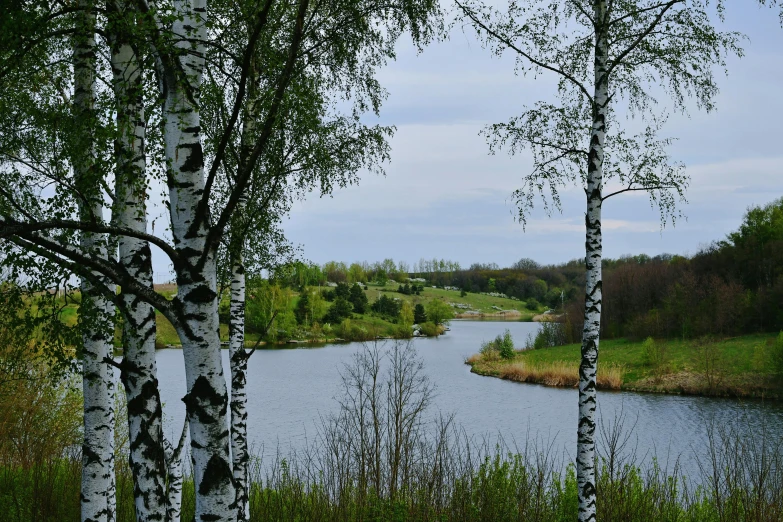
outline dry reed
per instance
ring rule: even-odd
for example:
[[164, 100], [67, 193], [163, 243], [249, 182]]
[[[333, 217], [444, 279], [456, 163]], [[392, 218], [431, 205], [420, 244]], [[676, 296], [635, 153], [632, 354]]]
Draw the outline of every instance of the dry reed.
[[[549, 386], [576, 387], [579, 381], [578, 364], [564, 361], [546, 362], [536, 362], [532, 363], [521, 361], [500, 367], [500, 378], [521, 382], [544, 384]], [[619, 390], [623, 382], [624, 367], [616, 365], [599, 366], [597, 378], [597, 388]]]

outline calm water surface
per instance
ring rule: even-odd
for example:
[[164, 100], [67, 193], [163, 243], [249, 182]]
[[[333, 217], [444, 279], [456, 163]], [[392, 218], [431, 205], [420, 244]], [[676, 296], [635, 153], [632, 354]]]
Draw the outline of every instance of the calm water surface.
[[[414, 339], [414, 344], [430, 379], [436, 385], [435, 410], [455, 414], [455, 419], [468, 434], [478, 437], [502, 437], [508, 443], [524, 444], [527, 438], [537, 438], [555, 442], [553, 447], [572, 460], [576, 444], [577, 390], [518, 383], [471, 374], [463, 359], [477, 351], [482, 341], [491, 339], [509, 328], [517, 346], [539, 327], [536, 323], [472, 321], [452, 321], [450, 332], [437, 339]], [[314, 438], [320, 418], [337, 410], [337, 399], [341, 394], [340, 370], [361, 347], [360, 342], [314, 348], [258, 350], [248, 362], [248, 427], [250, 442], [256, 454], [272, 455], [302, 448]], [[693, 454], [705, 449], [710, 422], [732, 423], [748, 433], [757, 432], [763, 424], [778, 440], [783, 434], [783, 405], [777, 403], [620, 392], [599, 392], [599, 411], [603, 419], [610, 420], [621, 412], [625, 414], [628, 426], [635, 424], [632, 441], [638, 454], [648, 457], [656, 454], [660, 462], [672, 462], [679, 456], [687, 471], [694, 472]], [[185, 376], [181, 349], [159, 350], [157, 358], [167, 435], [178, 434], [184, 417]], [[224, 367], [228, 376], [228, 351], [223, 350]]]

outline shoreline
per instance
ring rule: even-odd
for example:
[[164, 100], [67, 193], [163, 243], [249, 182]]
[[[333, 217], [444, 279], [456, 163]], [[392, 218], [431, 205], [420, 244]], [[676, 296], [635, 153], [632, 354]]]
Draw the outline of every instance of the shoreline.
[[[294, 339], [278, 342], [272, 342], [262, 341], [257, 344], [257, 349], [271, 349], [294, 348], [300, 345], [308, 345], [308, 347], [315, 345], [347, 344], [354, 342], [366, 342], [388, 340], [400, 340], [423, 339], [438, 337], [451, 330], [447, 328], [437, 336], [429, 336], [421, 334], [408, 337], [382, 336], [378, 336], [374, 338], [361, 340], [355, 340], [339, 338], [323, 338], [302, 340]], [[182, 344], [167, 344], [161, 347], [156, 347], [156, 351], [164, 349], [182, 349]], [[243, 344], [245, 349], [256, 347], [256, 342], [252, 341], [247, 341]], [[226, 341], [221, 341], [221, 349], [228, 349], [230, 344]]]
[[[665, 355], [664, 363], [653, 366], [645, 358], [643, 342], [634, 342], [623, 339], [613, 339], [602, 342], [602, 352], [598, 366], [596, 389], [673, 395], [783, 401], [783, 377], [774, 373], [769, 362], [770, 351], [775, 339], [774, 334], [748, 334], [750, 335], [712, 340], [660, 340], [655, 343]], [[518, 382], [565, 388], [576, 388], [578, 384], [579, 345], [573, 344], [548, 348], [517, 350], [512, 358], [502, 360], [498, 353], [475, 354], [465, 360], [474, 374]], [[704, 357], [709, 358], [709, 364], [705, 365]]]
[[[671, 382], [649, 382], [622, 383], [617, 387], [598, 382], [596, 388], [603, 391], [643, 393], [670, 395], [735, 399], [766, 400], [779, 401], [783, 400], [783, 392], [779, 389], [753, 384], [743, 387], [741, 383], [733, 382], [721, 383], [711, 388], [702, 382], [699, 375], [692, 373], [682, 372], [674, 376], [678, 380]], [[466, 361], [465, 364], [471, 366], [471, 373], [484, 377], [496, 378], [524, 384], [533, 384], [557, 388], [566, 388], [577, 389], [577, 383], [553, 383], [546, 377], [526, 376], [522, 378], [509, 374], [505, 375], [495, 369], [483, 368], [477, 368], [478, 364]]]

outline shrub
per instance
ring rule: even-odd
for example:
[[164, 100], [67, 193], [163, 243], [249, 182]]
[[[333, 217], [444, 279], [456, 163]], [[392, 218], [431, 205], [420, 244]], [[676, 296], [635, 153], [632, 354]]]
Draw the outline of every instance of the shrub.
[[339, 337], [348, 341], [367, 341], [375, 338], [375, 334], [355, 324], [349, 318], [345, 318], [334, 330]]
[[421, 324], [427, 321], [427, 317], [424, 306], [420, 302], [414, 306], [414, 323]]
[[648, 337], [642, 344], [642, 362], [653, 369], [658, 378], [665, 370], [668, 357], [666, 346], [664, 343], [657, 343], [652, 337]]
[[773, 372], [779, 375], [783, 375], [783, 331], [781, 331], [775, 340], [771, 350], [771, 354], [770, 361]]
[[501, 338], [499, 335], [496, 340], [499, 346], [499, 353], [502, 358], [506, 359], [510, 359], [514, 357], [514, 350], [513, 341], [509, 330], [506, 330]]
[[41, 363], [30, 363], [29, 372], [25, 377], [5, 383], [0, 389], [0, 462], [6, 465], [11, 464], [27, 469], [39, 464], [64, 457], [66, 452], [80, 443], [81, 413], [82, 407], [81, 390], [73, 380], [54, 378], [52, 372]]
[[302, 324], [306, 323], [308, 318], [309, 313], [309, 292], [305, 287], [300, 294], [299, 299], [296, 306], [294, 310], [294, 314], [296, 318], [297, 324]]
[[413, 330], [411, 324], [402, 323], [394, 326], [393, 334], [395, 338], [402, 339], [408, 339], [413, 337]]
[[338, 296], [328, 311], [324, 318], [324, 322], [334, 323], [338, 323], [344, 319], [350, 318], [353, 307], [348, 300], [340, 296]]
[[437, 324], [442, 324], [447, 322], [454, 317], [454, 312], [452, 307], [440, 300], [434, 299], [427, 304], [426, 309], [426, 313], [429, 320], [430, 321]]
[[534, 338], [528, 337], [525, 349], [537, 349], [553, 347], [568, 344], [567, 332], [563, 323], [555, 322], [542, 322], [539, 330]]
[[490, 362], [491, 361], [495, 361], [499, 359], [499, 353], [493, 341], [482, 342], [479, 352], [482, 360]]
[[539, 302], [534, 298], [533, 299], [532, 297], [527, 300], [526, 304], [526, 308], [529, 310], [533, 311], [537, 310], [540, 306]]
[[486, 360], [495, 360], [499, 357], [505, 359], [511, 359], [515, 356], [513, 341], [509, 330], [506, 330], [502, 336], [498, 335], [494, 340], [482, 343], [480, 350], [482, 357]]
[[354, 284], [350, 290], [349, 299], [353, 307], [353, 311], [360, 314], [364, 314], [367, 310], [368, 306], [368, 299], [366, 294], [360, 285]]
[[443, 332], [440, 326], [428, 321], [421, 324], [420, 329], [421, 334], [427, 336], [437, 336]]
[[387, 319], [393, 321], [399, 318], [401, 307], [401, 301], [388, 297], [385, 295], [381, 295], [371, 306], [372, 311], [379, 316]]
[[713, 391], [720, 387], [723, 383], [725, 372], [725, 361], [718, 345], [713, 338], [706, 336], [696, 340], [694, 349], [695, 365], [704, 378], [705, 384], [708, 390]]

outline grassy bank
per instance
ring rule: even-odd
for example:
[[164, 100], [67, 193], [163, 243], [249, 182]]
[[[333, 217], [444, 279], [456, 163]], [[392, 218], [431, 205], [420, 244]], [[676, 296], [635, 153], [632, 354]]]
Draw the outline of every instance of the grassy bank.
[[[502, 449], [460, 457], [455, 453], [437, 454], [409, 471], [398, 490], [385, 481], [380, 488], [365, 481], [363, 470], [342, 468], [336, 477], [322, 472], [337, 471], [322, 461], [306, 464], [296, 460], [281, 459], [263, 473], [255, 466], [250, 492], [250, 521], [343, 522], [347, 521], [484, 522], [571, 522], [577, 518], [577, 484], [573, 465], [557, 461], [551, 454], [530, 448], [530, 454], [504, 453]], [[676, 467], [665, 471], [654, 464], [643, 467], [617, 455], [607, 455], [599, 462], [597, 486], [597, 519], [607, 522], [778, 522], [783, 519], [783, 477], [780, 446], [754, 447], [739, 440], [722, 440], [709, 454], [717, 459], [718, 471], [695, 480], [679, 475]], [[0, 466], [0, 511], [8, 522], [78, 522], [79, 514], [80, 461], [57, 460], [26, 469]], [[118, 471], [117, 522], [134, 522], [132, 481], [126, 468]], [[191, 478], [184, 483], [182, 520], [194, 520], [195, 488]], [[764, 460], [758, 460], [764, 450]]]
[[[772, 334], [757, 334], [723, 339], [675, 340], [656, 340], [651, 350], [649, 342], [623, 340], [601, 340], [598, 370], [598, 388], [678, 394], [783, 399], [783, 379], [772, 372], [771, 359], [776, 337]], [[474, 373], [517, 381], [557, 386], [577, 386], [580, 345], [571, 344], [565, 346], [515, 351], [512, 358], [504, 359], [493, 354], [477, 354], [466, 360]]]

